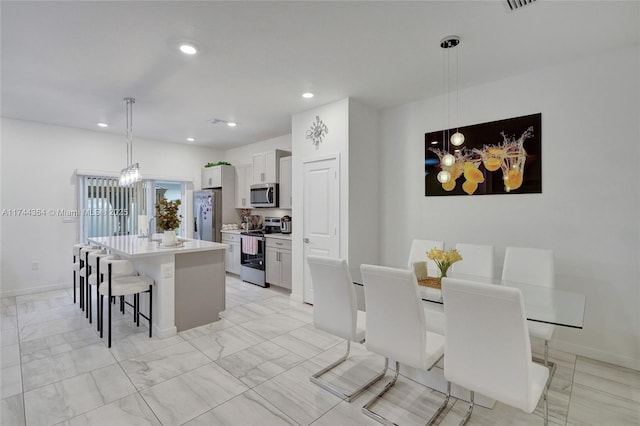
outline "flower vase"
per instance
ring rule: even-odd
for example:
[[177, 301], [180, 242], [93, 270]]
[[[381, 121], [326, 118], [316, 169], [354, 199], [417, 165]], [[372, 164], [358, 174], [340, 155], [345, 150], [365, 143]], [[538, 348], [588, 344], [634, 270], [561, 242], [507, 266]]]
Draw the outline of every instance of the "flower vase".
[[176, 231], [174, 230], [165, 230], [163, 234], [162, 240], [162, 244], [165, 246], [173, 246], [177, 244], [177, 240]]
[[438, 277], [438, 284], [441, 285], [442, 278], [448, 277], [447, 276], [447, 272], [449, 267], [448, 266], [446, 267], [440, 268], [440, 277]]

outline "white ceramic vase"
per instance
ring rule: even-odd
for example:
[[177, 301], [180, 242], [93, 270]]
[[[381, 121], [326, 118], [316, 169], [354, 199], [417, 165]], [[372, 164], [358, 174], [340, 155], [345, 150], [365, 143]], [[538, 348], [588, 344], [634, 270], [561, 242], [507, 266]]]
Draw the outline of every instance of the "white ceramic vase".
[[172, 246], [177, 244], [177, 240], [176, 231], [174, 230], [165, 230], [163, 234], [162, 240], [162, 244], [165, 246]]

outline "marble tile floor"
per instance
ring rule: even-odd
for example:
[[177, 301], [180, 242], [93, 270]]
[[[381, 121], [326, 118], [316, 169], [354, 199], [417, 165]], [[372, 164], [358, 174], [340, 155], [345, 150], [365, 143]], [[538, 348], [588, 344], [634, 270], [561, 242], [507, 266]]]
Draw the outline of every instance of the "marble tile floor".
[[[113, 346], [109, 350], [72, 300], [71, 289], [1, 299], [0, 424], [4, 426], [87, 425], [125, 426], [130, 425], [238, 425], [242, 426], [299, 425], [333, 426], [378, 424], [361, 413], [361, 407], [390, 380], [391, 374], [351, 403], [343, 401], [309, 382], [309, 376], [342, 355], [346, 346], [340, 339], [314, 329], [312, 322], [312, 307], [290, 301], [288, 295], [276, 288], [264, 289], [241, 281], [229, 274], [227, 282], [227, 308], [219, 321], [186, 331], [167, 339], [148, 338], [144, 327], [136, 328], [130, 315], [114, 315]], [[640, 372], [551, 349], [550, 358], [559, 364], [549, 392], [550, 424], [571, 426], [590, 425], [624, 426], [640, 424]], [[424, 424], [444, 396], [402, 376], [397, 384], [376, 406], [376, 411], [402, 425]], [[352, 345], [352, 358], [325, 378], [347, 389], [380, 371], [384, 360], [361, 345]], [[542, 425], [541, 405], [530, 415], [497, 402], [494, 409], [476, 407], [468, 425]], [[446, 413], [438, 419], [440, 425], [457, 425], [466, 411], [468, 403], [452, 399]], [[533, 351], [540, 356], [542, 344], [534, 341]]]

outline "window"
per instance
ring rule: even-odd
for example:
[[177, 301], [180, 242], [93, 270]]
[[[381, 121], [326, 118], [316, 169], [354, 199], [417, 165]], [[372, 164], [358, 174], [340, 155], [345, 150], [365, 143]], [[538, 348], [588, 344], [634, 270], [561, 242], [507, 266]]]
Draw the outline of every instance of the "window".
[[[155, 215], [155, 203], [164, 198], [170, 201], [181, 200], [182, 203], [179, 209], [179, 213], [182, 217], [180, 226], [176, 231], [176, 235], [185, 237], [185, 223], [186, 225], [185, 217], [186, 207], [184, 203], [185, 197], [184, 198], [185, 188], [184, 183], [172, 181], [153, 181], [154, 195], [155, 195], [152, 206], [152, 214]], [[159, 229], [156, 224], [156, 232], [160, 233], [164, 230]]]
[[118, 183], [118, 179], [113, 177], [97, 176], [82, 176], [80, 180], [80, 227], [81, 241], [86, 241], [86, 238], [107, 236], [137, 234], [138, 224], [138, 215], [146, 213], [146, 192], [147, 182], [141, 182], [131, 187], [121, 187]]

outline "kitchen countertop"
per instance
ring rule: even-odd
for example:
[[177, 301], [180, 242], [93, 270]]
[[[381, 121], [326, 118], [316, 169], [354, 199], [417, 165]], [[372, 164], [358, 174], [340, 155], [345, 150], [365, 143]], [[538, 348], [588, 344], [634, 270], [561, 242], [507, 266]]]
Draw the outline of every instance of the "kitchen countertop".
[[219, 231], [222, 233], [239, 234], [244, 231], [240, 229], [237, 230], [223, 230]]
[[291, 240], [291, 234], [273, 233], [269, 234], [265, 234], [265, 237], [270, 238], [287, 240]]
[[163, 247], [160, 243], [162, 236], [161, 234], [154, 234], [154, 241], [149, 242], [146, 237], [141, 238], [136, 235], [117, 236], [88, 238], [89, 242], [110, 249], [115, 254], [123, 255], [129, 257], [141, 257], [171, 254], [216, 250], [224, 250], [229, 248], [228, 244], [216, 243], [207, 241], [182, 238], [178, 240], [184, 244], [178, 247]]

